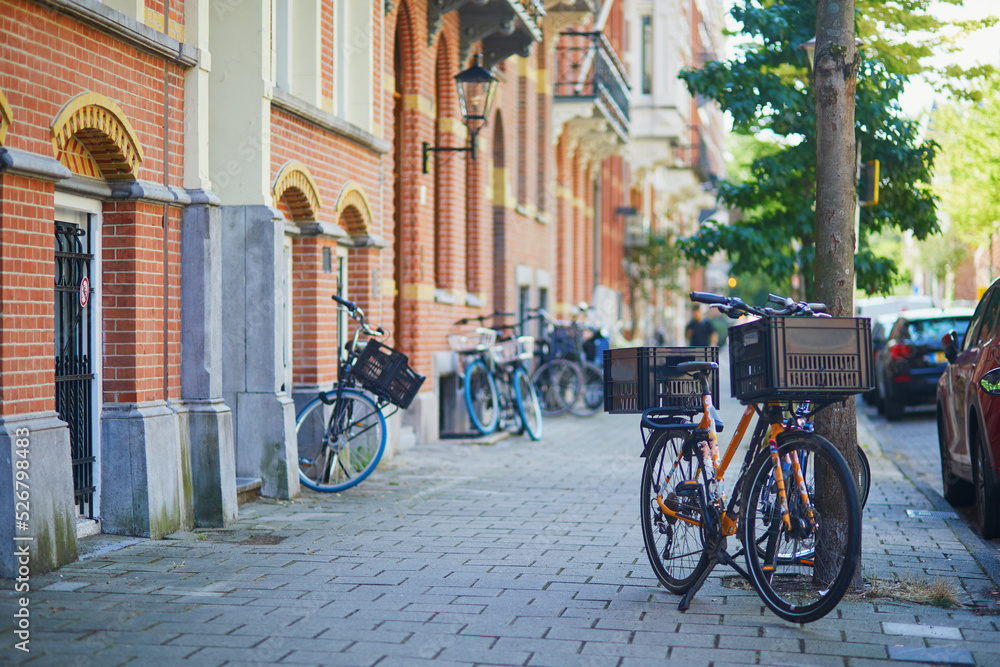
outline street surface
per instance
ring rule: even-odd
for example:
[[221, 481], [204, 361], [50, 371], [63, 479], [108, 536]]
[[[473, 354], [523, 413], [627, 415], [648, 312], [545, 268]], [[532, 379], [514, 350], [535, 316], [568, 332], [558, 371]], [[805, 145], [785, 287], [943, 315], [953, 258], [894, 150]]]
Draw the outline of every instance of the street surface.
[[863, 426], [867, 425], [873, 435], [878, 441], [883, 451], [935, 504], [940, 509], [954, 511], [969, 526], [969, 530], [976, 533], [977, 541], [983, 549], [992, 552], [1000, 562], [1000, 539], [983, 540], [974, 527], [977, 516], [975, 506], [963, 507], [951, 507], [942, 496], [941, 464], [934, 405], [912, 406], [907, 408], [902, 421], [889, 422], [877, 413], [876, 408], [857, 400], [858, 412]]
[[[279, 664], [412, 666], [529, 665], [533, 666], [722, 665], [745, 664], [831, 666], [958, 664], [1000, 665], [1000, 597], [997, 587], [962, 540], [966, 526], [938, 507], [884, 455], [867, 429], [862, 439], [872, 461], [874, 485], [865, 516], [863, 570], [866, 578], [944, 580], [954, 587], [960, 606], [948, 609], [881, 597], [850, 596], [829, 616], [803, 627], [776, 618], [730, 569], [718, 568], [685, 614], [676, 610], [679, 598], [658, 587], [643, 551], [639, 524], [640, 442], [637, 415], [547, 420], [541, 443], [514, 436], [489, 446], [445, 442], [421, 444], [403, 453], [358, 487], [337, 496], [307, 492], [297, 501], [260, 500], [240, 507], [240, 519], [226, 530], [201, 530], [158, 541], [119, 538], [124, 548], [101, 551], [52, 573], [30, 577], [30, 592], [14, 592], [15, 581], [0, 582], [0, 660], [17, 664], [103, 666], [123, 664]], [[30, 600], [30, 653], [16, 650], [19, 599]], [[741, 411], [724, 384], [721, 397], [728, 438]]]

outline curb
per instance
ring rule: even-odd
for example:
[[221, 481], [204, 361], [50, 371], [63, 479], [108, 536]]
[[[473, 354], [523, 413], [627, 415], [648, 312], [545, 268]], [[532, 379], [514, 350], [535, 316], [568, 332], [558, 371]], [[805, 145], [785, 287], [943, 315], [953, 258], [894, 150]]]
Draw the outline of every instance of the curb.
[[[945, 518], [946, 525], [952, 530], [958, 540], [966, 549], [994, 585], [1000, 588], [1000, 560], [996, 556], [996, 549], [971, 529], [962, 518], [957, 516], [953, 518]], [[909, 481], [924, 495], [937, 511], [955, 513], [954, 508], [934, 489], [920, 478], [910, 464], [901, 460], [886, 457], [901, 473]], [[872, 429], [868, 416], [859, 411], [857, 413], [858, 437], [860, 442], [864, 438], [865, 443], [878, 448], [880, 455], [884, 455]]]

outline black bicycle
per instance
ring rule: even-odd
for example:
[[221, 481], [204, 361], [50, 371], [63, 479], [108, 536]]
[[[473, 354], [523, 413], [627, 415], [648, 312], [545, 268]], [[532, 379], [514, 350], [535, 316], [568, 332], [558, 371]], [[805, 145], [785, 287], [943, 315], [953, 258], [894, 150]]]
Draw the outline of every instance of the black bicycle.
[[[360, 323], [351, 342], [347, 343], [339, 366], [338, 381], [331, 390], [321, 392], [301, 409], [296, 418], [299, 454], [299, 477], [302, 484], [311, 489], [323, 492], [337, 492], [351, 488], [367, 478], [377, 466], [384, 452], [387, 438], [385, 417], [396, 413], [396, 408], [408, 408], [425, 379], [410, 369], [405, 355], [373, 339], [385, 336], [383, 327], [373, 327], [366, 322], [363, 310], [353, 303], [333, 294], [339, 308]], [[371, 338], [360, 344], [359, 338], [362, 333]], [[383, 411], [390, 405], [396, 406], [387, 416]]]

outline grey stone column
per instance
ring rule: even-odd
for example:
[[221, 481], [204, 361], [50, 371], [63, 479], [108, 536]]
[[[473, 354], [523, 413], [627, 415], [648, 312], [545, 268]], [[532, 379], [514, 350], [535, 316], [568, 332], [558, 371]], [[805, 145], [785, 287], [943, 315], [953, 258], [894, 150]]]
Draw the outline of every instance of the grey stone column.
[[[76, 520], [69, 431], [66, 425], [55, 412], [0, 417], [0, 577], [17, 578], [19, 565], [27, 565], [33, 574], [49, 571], [77, 559]], [[20, 469], [27, 473], [19, 486], [16, 474]]]
[[183, 456], [179, 446], [178, 415], [164, 400], [136, 404], [121, 404], [105, 403], [102, 410], [100, 431], [101, 435], [101, 527], [103, 533], [145, 536], [155, 538], [189, 527], [184, 499]]
[[261, 493], [266, 496], [286, 498], [299, 495], [297, 448], [294, 425], [295, 411], [292, 399], [283, 389], [283, 345], [284, 327], [281, 321], [284, 299], [280, 278], [285, 269], [283, 255], [284, 219], [277, 210], [266, 206], [222, 206], [223, 373], [223, 397], [235, 414], [236, 470], [238, 476], [260, 477], [263, 482]]
[[192, 204], [183, 211], [181, 223], [182, 356], [181, 375], [182, 411], [180, 409], [183, 449], [190, 467], [194, 521], [197, 526], [215, 527], [229, 525], [237, 516], [236, 474], [233, 415], [223, 399], [223, 342], [222, 241], [221, 214], [217, 199], [211, 193], [191, 192]]

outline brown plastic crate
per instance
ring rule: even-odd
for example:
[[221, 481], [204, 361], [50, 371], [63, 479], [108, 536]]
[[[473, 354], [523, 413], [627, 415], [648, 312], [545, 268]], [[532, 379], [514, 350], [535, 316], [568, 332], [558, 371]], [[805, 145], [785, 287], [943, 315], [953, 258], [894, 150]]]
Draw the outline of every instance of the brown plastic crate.
[[745, 403], [767, 400], [810, 400], [817, 401], [838, 400], [870, 390], [872, 386], [872, 360], [870, 318], [824, 318], [786, 317], [762, 319], [729, 328], [732, 396]]
[[[649, 408], [669, 408], [680, 414], [694, 414], [702, 411], [701, 389], [692, 374], [679, 372], [676, 367], [682, 362], [697, 361], [709, 361], [718, 362], [718, 347], [640, 347], [604, 350], [604, 382], [605, 412], [618, 414], [640, 413]], [[709, 377], [709, 383], [713, 398], [713, 402], [717, 402], [719, 387], [718, 370], [713, 370]]]

